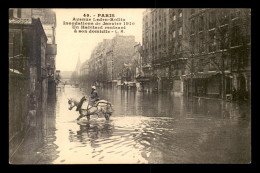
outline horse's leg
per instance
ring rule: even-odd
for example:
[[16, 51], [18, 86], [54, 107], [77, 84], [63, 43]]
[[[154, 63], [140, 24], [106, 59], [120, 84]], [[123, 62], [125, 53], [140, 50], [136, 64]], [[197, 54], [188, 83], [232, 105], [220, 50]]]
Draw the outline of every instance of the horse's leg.
[[76, 119], [78, 120], [82, 118], [83, 116], [84, 118], [84, 116], [81, 109], [79, 109], [79, 113], [80, 113], [79, 117]]
[[[108, 105], [107, 103], [105, 115], [106, 120], [109, 120], [111, 115], [111, 111], [110, 113]], [[111, 110], [111, 106], [110, 104], [110, 108]]]
[[81, 119], [84, 115], [80, 114], [78, 118], [77, 119], [77, 120]]
[[87, 115], [85, 116], [87, 116], [87, 120], [90, 121], [90, 115], [93, 115], [93, 110], [90, 110], [93, 108], [91, 108], [87, 111]]
[[108, 113], [105, 113], [105, 119], [108, 120], [109, 120], [110, 117]]

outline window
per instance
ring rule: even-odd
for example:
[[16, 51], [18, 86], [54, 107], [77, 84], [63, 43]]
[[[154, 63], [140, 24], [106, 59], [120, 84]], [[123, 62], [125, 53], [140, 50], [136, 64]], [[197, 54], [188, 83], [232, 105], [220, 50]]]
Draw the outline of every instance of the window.
[[193, 8], [191, 8], [191, 15], [195, 14], [195, 9]]
[[195, 51], [195, 36], [191, 36], [190, 40], [192, 53], [196, 52]]
[[204, 28], [204, 16], [200, 16], [199, 19], [199, 31], [202, 31]]
[[[211, 62], [209, 64], [209, 71], [216, 71], [216, 67], [212, 59]], [[214, 59], [216, 57], [211, 58]]]
[[[9, 40], [10, 38], [9, 42], [12, 43], [13, 47], [12, 52], [13, 56], [17, 57], [17, 56], [21, 54], [20, 45], [21, 42], [20, 37], [20, 33], [13, 33], [9, 35]], [[10, 37], [11, 35], [11, 39]]]
[[13, 39], [14, 34], [9, 34], [9, 57], [13, 57], [13, 47], [14, 37]]
[[198, 70], [199, 72], [203, 72], [204, 62], [203, 58], [202, 60], [201, 58], [199, 61], [199, 65], [198, 63], [199, 67]]
[[204, 51], [204, 36], [202, 32], [199, 36], [199, 53], [205, 52]]
[[230, 60], [231, 61], [229, 58], [225, 58], [224, 63], [224, 68], [225, 70], [229, 70], [230, 68], [230, 62], [231, 64]]
[[178, 43], [178, 48], [177, 46], [178, 52], [180, 52], [182, 51], [182, 48], [181, 43]]
[[179, 30], [179, 35], [182, 35], [182, 27], [180, 27]]
[[231, 33], [231, 46], [236, 46], [240, 45], [240, 35], [239, 32], [240, 34], [240, 30], [239, 26], [233, 26]]
[[209, 42], [209, 52], [212, 52], [216, 50], [216, 40], [215, 31], [211, 31], [210, 33], [209, 31], [209, 37], [210, 41]]
[[180, 10], [179, 13], [179, 17], [182, 17], [182, 10]]
[[13, 18], [14, 16], [13, 17], [14, 10], [13, 9], [9, 9], [9, 18]]
[[225, 26], [221, 28], [220, 31], [220, 37], [221, 35], [220, 42], [220, 49], [222, 50], [227, 48], [228, 46], [228, 31], [227, 33], [228, 29], [227, 31], [228, 28]]
[[176, 36], [176, 31], [173, 31], [173, 38], [177, 37]]
[[215, 11], [211, 11], [210, 15], [209, 28], [210, 29], [217, 27], [216, 26], [216, 11], [214, 10]]
[[240, 10], [238, 9], [236, 9], [232, 11], [231, 15], [231, 19], [234, 19], [240, 16]]
[[221, 9], [220, 16], [220, 25], [223, 25], [228, 24], [228, 13], [229, 13], [228, 9], [223, 9], [222, 11]]
[[195, 20], [192, 20], [191, 23], [191, 34], [194, 34], [195, 32]]
[[174, 22], [176, 20], [176, 16], [174, 12], [173, 17]]
[[21, 18], [21, 8], [18, 8], [17, 11], [17, 17], [20, 18]]

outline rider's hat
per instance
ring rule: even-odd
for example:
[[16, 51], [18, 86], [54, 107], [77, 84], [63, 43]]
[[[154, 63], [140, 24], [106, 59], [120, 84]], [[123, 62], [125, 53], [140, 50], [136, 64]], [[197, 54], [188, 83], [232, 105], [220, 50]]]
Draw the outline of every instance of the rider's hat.
[[96, 87], [94, 86], [92, 86], [92, 89], [96, 90]]

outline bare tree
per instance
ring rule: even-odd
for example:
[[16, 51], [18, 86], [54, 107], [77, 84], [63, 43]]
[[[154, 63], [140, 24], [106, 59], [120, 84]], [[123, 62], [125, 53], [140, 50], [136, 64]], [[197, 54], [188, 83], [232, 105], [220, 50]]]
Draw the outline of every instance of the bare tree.
[[[250, 18], [248, 14], [249, 9], [220, 9], [217, 14], [216, 22], [216, 26], [214, 31], [215, 33], [211, 35], [209, 33], [209, 39], [208, 41], [212, 48], [212, 52], [211, 52], [213, 56], [210, 56], [210, 63], [215, 66], [216, 70], [220, 73], [221, 77], [221, 96], [223, 100], [226, 95], [226, 78], [227, 74], [226, 71], [232, 69], [231, 65], [232, 55], [235, 51], [240, 52], [240, 58], [244, 59], [247, 56], [245, 55], [247, 47], [248, 40], [248, 26], [250, 26]], [[243, 60], [238, 64], [238, 71], [242, 69], [241, 63]]]

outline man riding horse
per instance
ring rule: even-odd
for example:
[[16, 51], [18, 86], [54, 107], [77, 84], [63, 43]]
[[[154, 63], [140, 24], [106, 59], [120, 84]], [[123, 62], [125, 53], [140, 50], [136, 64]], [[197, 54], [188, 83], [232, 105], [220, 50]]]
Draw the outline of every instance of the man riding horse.
[[96, 90], [96, 87], [94, 86], [92, 86], [92, 89], [90, 97], [91, 98], [90, 103], [91, 106], [94, 106], [95, 103], [100, 100]]
[[90, 115], [101, 113], [103, 113], [106, 119], [108, 120], [112, 113], [112, 107], [111, 103], [104, 100], [100, 100], [98, 95], [96, 91], [96, 87], [94, 86], [92, 86], [92, 90], [91, 92], [90, 99], [88, 99], [88, 104], [87, 109], [82, 109], [82, 104], [83, 106], [84, 101], [87, 101], [87, 99], [85, 96], [81, 98], [82, 99], [78, 102], [72, 99], [69, 99], [70, 109], [69, 107], [70, 111], [75, 105], [77, 107], [76, 111], [79, 111], [80, 115], [77, 119], [78, 120], [85, 116], [87, 116], [88, 121], [90, 119]]
[[[100, 100], [98, 95], [96, 91], [96, 87], [94, 86], [92, 86], [92, 89], [90, 97], [89, 105], [91, 106], [95, 106], [95, 103], [99, 100]], [[82, 97], [77, 107], [76, 111], [79, 111], [84, 101], [86, 101], [86, 97], [84, 97], [86, 96]]]

